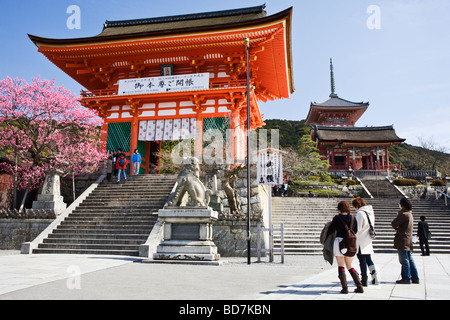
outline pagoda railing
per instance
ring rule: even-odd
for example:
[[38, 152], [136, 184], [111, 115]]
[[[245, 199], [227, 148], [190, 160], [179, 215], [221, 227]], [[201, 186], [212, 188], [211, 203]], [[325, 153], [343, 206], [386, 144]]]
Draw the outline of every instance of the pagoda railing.
[[[210, 90], [219, 89], [232, 88], [230, 89], [237, 88], [246, 88], [246, 80], [226, 80], [224, 81], [216, 81], [210, 82], [209, 88]], [[105, 96], [118, 96], [118, 88], [111, 89], [106, 89], [86, 91], [82, 89], [80, 94], [82, 98], [91, 98]], [[182, 92], [189, 92], [187, 91], [170, 91], [171, 93]]]

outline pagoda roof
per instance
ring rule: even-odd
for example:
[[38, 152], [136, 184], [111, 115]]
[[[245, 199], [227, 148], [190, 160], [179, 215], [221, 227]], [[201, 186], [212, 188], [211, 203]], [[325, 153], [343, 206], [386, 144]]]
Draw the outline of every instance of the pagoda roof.
[[341, 98], [336, 95], [330, 95], [329, 99], [323, 102], [319, 103], [315, 102], [311, 102], [311, 107], [315, 106], [318, 107], [341, 108], [357, 108], [366, 107], [370, 104], [367, 102], [354, 102], [344, 99]]
[[334, 127], [314, 125], [312, 128], [316, 138], [319, 142], [327, 144], [343, 144], [351, 145], [353, 144], [358, 145], [371, 144], [369, 145], [378, 144], [400, 144], [406, 140], [398, 137], [392, 125], [390, 126], [353, 127]]
[[331, 117], [336, 114], [341, 114], [342, 117], [346, 117], [349, 124], [353, 126], [356, 122], [362, 115], [369, 106], [369, 102], [354, 102], [340, 98], [335, 94], [331, 94], [329, 99], [321, 103], [311, 102], [310, 108], [305, 122], [307, 124], [324, 124], [327, 118]]

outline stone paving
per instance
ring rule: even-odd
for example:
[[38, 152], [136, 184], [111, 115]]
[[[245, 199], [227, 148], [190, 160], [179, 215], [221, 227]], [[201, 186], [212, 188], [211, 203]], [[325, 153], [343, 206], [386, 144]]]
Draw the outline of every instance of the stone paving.
[[[277, 255], [274, 263], [263, 262], [247, 265], [246, 258], [222, 258], [229, 262], [220, 266], [145, 264], [139, 258], [119, 256], [66, 255], [46, 254], [23, 255], [16, 252], [0, 251], [0, 299], [6, 300], [25, 299], [102, 299], [197, 300], [371, 300], [445, 300], [450, 299], [450, 255], [433, 255], [423, 257], [414, 253], [414, 259], [419, 270], [420, 284], [402, 285], [394, 283], [400, 276], [400, 265], [396, 254], [374, 254], [373, 259], [379, 273], [380, 285], [369, 285], [363, 294], [352, 293], [355, 287], [349, 275], [349, 295], [340, 294], [340, 283], [337, 277], [337, 265], [330, 266], [321, 256], [285, 256], [285, 263], [281, 264]], [[359, 270], [356, 257], [352, 266]]]
[[[337, 276], [337, 267], [323, 272], [295, 284], [269, 292], [261, 299], [279, 300], [277, 299], [290, 300], [396, 300], [408, 300], [412, 299], [425, 300], [446, 300], [450, 299], [450, 255], [440, 255], [424, 256], [414, 255], [413, 257], [419, 272], [420, 284], [396, 284], [396, 280], [400, 279], [400, 266], [397, 254], [375, 254], [373, 257], [379, 275], [380, 285], [370, 285], [364, 288], [364, 294], [354, 293], [355, 287], [347, 271], [347, 278], [349, 286], [349, 294], [340, 294], [341, 286]], [[359, 265], [354, 263], [355, 270], [359, 270]]]

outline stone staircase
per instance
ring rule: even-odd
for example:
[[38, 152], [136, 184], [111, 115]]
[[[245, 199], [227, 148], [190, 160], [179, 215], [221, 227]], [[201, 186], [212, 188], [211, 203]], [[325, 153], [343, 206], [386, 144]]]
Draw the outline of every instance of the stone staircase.
[[362, 179], [362, 182], [369, 191], [374, 198], [396, 198], [403, 197], [400, 191], [399, 191], [387, 180], [383, 177], [379, 177], [379, 179]]
[[176, 175], [140, 175], [128, 177], [128, 180], [123, 180], [119, 183], [113, 182], [103, 182], [67, 217], [38, 246], [32, 253], [96, 254], [139, 256], [139, 246], [146, 241], [158, 217], [152, 213], [163, 207], [176, 181]]
[[[313, 198], [301, 197], [297, 198], [283, 197], [274, 197], [272, 201], [272, 220], [275, 228], [279, 227], [280, 223], [284, 223], [284, 238], [285, 254], [322, 254], [322, 246], [319, 240], [321, 230], [326, 222], [330, 221], [337, 212], [336, 208], [339, 201], [344, 200], [350, 203], [352, 199], [324, 198]], [[431, 254], [436, 253], [450, 253], [450, 206], [445, 206], [443, 200], [411, 200], [413, 206], [414, 226], [414, 233], [417, 233], [417, 224], [421, 215], [425, 215], [433, 236], [429, 242]], [[390, 224], [397, 214], [399, 198], [380, 198], [376, 199], [366, 199], [367, 204], [373, 205], [375, 212], [375, 227], [377, 236], [373, 243], [375, 252], [397, 252], [393, 247], [393, 240], [395, 231]], [[274, 232], [274, 245], [278, 250], [281, 245], [280, 234]], [[415, 251], [420, 253], [419, 242], [413, 246]]]

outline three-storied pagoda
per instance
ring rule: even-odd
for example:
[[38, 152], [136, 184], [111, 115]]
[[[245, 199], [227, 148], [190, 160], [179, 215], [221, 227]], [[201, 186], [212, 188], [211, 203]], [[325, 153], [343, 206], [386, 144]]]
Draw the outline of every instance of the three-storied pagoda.
[[340, 98], [335, 92], [334, 74], [332, 61], [330, 58], [330, 69], [331, 93], [328, 100], [321, 103], [311, 103], [309, 112], [305, 123], [311, 126], [311, 138], [315, 141], [320, 154], [326, 159], [330, 165], [329, 171], [340, 170], [347, 170], [350, 168], [353, 170], [383, 170], [392, 169], [389, 163], [389, 158], [388, 147], [392, 145], [397, 145], [402, 143], [405, 139], [399, 138], [394, 130], [393, 126], [384, 126], [356, 127], [355, 124], [369, 106], [369, 102], [353, 102]]
[[141, 169], [148, 173], [150, 163], [159, 161], [150, 157], [160, 147], [163, 140], [195, 139], [196, 156], [201, 156], [203, 132], [210, 128], [224, 130], [231, 129], [235, 159], [244, 159], [246, 155], [247, 84], [247, 49], [245, 39], [249, 40], [251, 128], [256, 129], [264, 124], [258, 105], [259, 101], [287, 98], [294, 92], [291, 49], [291, 26], [292, 8], [267, 17], [264, 5], [240, 9], [143, 19], [105, 22], [102, 32], [98, 36], [70, 39], [51, 39], [28, 35], [42, 54], [85, 88], [81, 95], [81, 104], [96, 111], [104, 119], [102, 140], [107, 150], [116, 150], [120, 148], [129, 155], [136, 148], [144, 155]]

